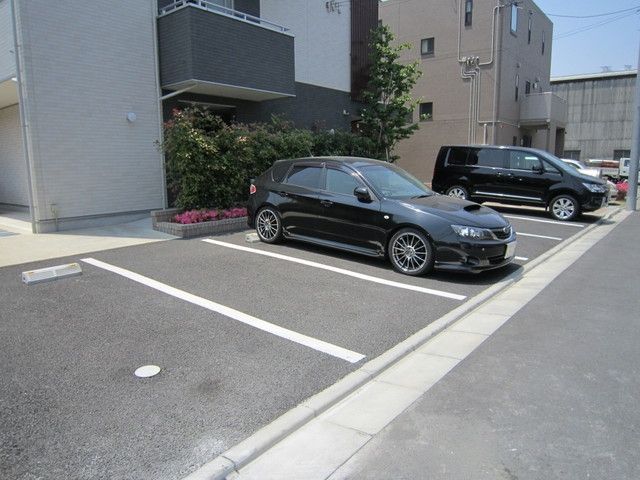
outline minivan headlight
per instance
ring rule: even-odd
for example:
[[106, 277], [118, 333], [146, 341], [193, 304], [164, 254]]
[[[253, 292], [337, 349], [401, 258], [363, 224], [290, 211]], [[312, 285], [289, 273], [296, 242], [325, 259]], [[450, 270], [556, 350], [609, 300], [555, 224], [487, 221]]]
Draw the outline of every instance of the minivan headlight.
[[451, 225], [452, 228], [459, 237], [468, 239], [481, 240], [485, 240], [494, 239], [491, 231], [487, 229], [480, 228], [469, 226]]
[[608, 187], [600, 184], [583, 182], [583, 184], [590, 192], [595, 193], [603, 193], [608, 191]]

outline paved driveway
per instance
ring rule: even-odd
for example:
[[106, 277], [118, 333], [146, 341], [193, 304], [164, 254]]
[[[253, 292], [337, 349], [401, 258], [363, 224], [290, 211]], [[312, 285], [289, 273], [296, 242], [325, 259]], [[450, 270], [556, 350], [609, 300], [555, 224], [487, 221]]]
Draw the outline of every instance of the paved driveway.
[[[3, 307], [0, 328], [0, 477], [23, 479], [42, 478], [179, 479], [303, 401], [389, 349], [598, 219], [598, 215], [584, 216], [579, 223], [559, 224], [529, 211], [502, 209], [519, 233], [518, 260], [503, 270], [471, 275], [436, 272], [428, 277], [412, 278], [395, 273], [386, 262], [293, 243], [274, 245], [246, 243], [244, 233], [206, 239], [176, 240], [0, 269], [0, 301]], [[74, 260], [83, 264], [83, 276], [29, 286], [20, 283], [20, 271], [59, 264]], [[133, 377], [133, 370], [146, 363], [161, 366], [161, 374], [147, 380]]]

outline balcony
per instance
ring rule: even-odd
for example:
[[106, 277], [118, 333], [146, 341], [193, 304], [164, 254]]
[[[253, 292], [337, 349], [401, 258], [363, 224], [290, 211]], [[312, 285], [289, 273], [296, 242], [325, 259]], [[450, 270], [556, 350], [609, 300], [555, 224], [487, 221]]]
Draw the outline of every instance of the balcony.
[[163, 90], [182, 91], [252, 101], [260, 101], [295, 96], [294, 38], [285, 27], [251, 15], [224, 7], [218, 4], [205, 1], [189, 1], [183, 0], [160, 8], [158, 19], [158, 43], [160, 63], [160, 79]]
[[553, 123], [558, 127], [562, 127], [566, 126], [568, 115], [568, 109], [567, 102], [561, 98], [550, 92], [525, 95], [520, 110], [520, 126], [547, 126]]

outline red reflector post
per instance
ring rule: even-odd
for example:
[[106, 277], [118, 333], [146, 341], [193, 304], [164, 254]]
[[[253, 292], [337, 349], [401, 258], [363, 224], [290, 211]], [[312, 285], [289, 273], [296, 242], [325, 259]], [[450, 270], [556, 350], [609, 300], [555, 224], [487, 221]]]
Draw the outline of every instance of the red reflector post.
[[256, 186], [253, 184], [251, 184], [250, 187], [250, 194], [255, 194], [257, 190]]

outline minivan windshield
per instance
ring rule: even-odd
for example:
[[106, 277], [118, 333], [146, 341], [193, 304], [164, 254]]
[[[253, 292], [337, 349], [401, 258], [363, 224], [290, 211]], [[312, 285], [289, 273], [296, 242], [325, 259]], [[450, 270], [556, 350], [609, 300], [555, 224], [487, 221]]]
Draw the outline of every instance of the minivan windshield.
[[383, 165], [369, 165], [360, 168], [362, 174], [372, 187], [384, 197], [389, 198], [416, 198], [432, 196], [434, 192], [428, 188], [419, 180], [400, 168]]

